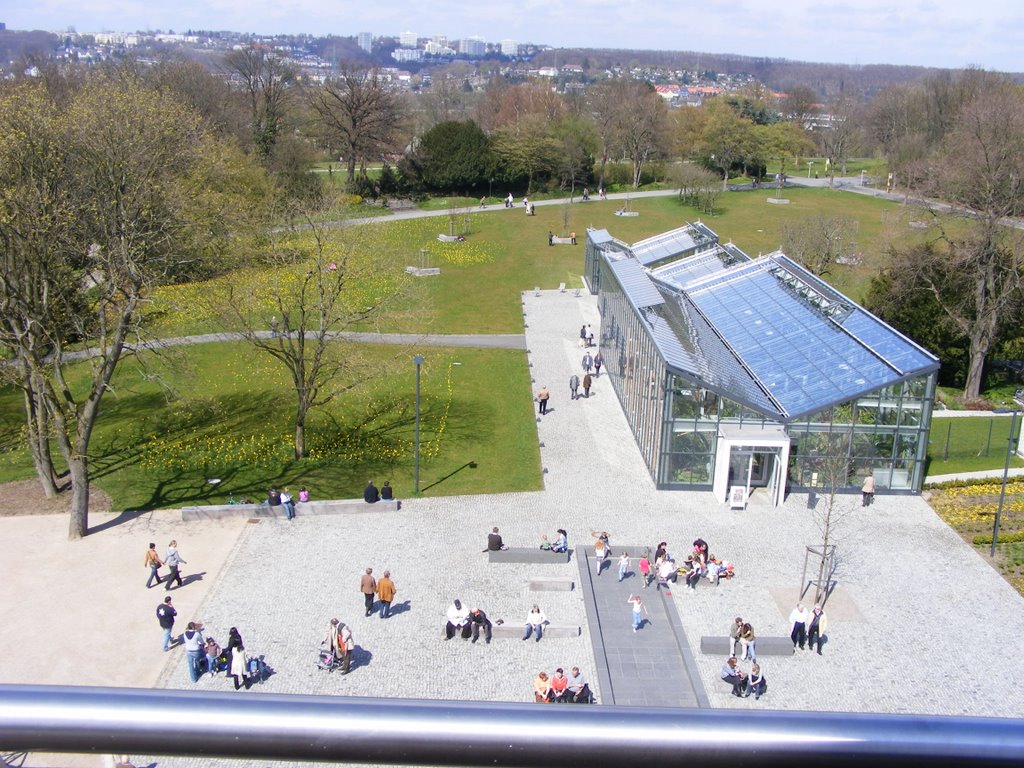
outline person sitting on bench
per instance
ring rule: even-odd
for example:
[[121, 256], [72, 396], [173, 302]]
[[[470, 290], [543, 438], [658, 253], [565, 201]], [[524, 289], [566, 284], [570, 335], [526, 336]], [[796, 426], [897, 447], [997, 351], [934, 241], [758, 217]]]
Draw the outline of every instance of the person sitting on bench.
[[498, 527], [494, 527], [488, 536], [487, 547], [487, 551], [495, 551], [506, 550], [509, 548], [503, 544], [503, 540], [499, 532]]

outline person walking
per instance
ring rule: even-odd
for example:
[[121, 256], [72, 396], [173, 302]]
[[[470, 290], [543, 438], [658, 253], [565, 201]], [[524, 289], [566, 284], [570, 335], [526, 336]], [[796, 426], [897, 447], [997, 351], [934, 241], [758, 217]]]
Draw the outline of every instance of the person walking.
[[583, 379], [582, 384], [584, 391], [584, 397], [589, 399], [589, 395], [590, 389], [592, 385], [592, 378], [589, 372], [585, 374]]
[[377, 596], [380, 602], [380, 618], [385, 619], [391, 617], [390, 609], [393, 598], [397, 590], [395, 585], [390, 576], [390, 570], [385, 570], [382, 577], [377, 583], [376, 590]]
[[618, 581], [620, 582], [624, 580], [628, 572], [630, 558], [628, 552], [624, 551], [620, 556], [618, 564]]
[[187, 628], [182, 637], [186, 655], [186, 659], [190, 678], [192, 683], [197, 683], [202, 673], [201, 666], [205, 641], [201, 631], [202, 625], [194, 622], [189, 622]]
[[821, 604], [816, 604], [812, 610], [809, 617], [808, 632], [808, 649], [812, 649], [816, 646], [816, 651], [818, 655], [822, 655], [821, 651], [822, 643], [822, 637], [825, 633], [827, 629], [827, 617]]
[[291, 521], [295, 516], [295, 507], [293, 499], [288, 489], [289, 488], [284, 488], [280, 494], [281, 505], [285, 508], [286, 514], [286, 518]]
[[642, 579], [644, 588], [648, 587], [651, 581], [651, 565], [648, 550], [644, 550], [641, 557], [638, 562], [638, 570]]
[[630, 594], [627, 603], [632, 605], [632, 629], [635, 634], [643, 624], [643, 614], [646, 613], [646, 609], [642, 602], [641, 598], [637, 595]]
[[601, 367], [603, 366], [603, 358], [602, 354], [598, 351], [593, 357], [593, 361], [595, 369], [595, 378], [600, 376]]
[[571, 400], [575, 401], [578, 397], [578, 389], [580, 385], [580, 380], [578, 375], [574, 374], [570, 377], [569, 384], [571, 395]]
[[163, 632], [163, 651], [165, 652], [169, 650], [172, 643], [172, 632], [175, 619], [177, 614], [175, 609], [172, 604], [172, 598], [168, 595], [161, 604], [156, 608], [156, 615], [159, 625]]
[[581, 364], [585, 374], [589, 374], [593, 364], [593, 359], [588, 350], [584, 355], [582, 359]]
[[377, 587], [376, 579], [373, 576], [373, 568], [367, 568], [360, 580], [360, 590], [364, 596], [365, 612], [365, 616], [369, 616], [373, 613], [375, 601], [375, 595]]
[[183, 586], [183, 582], [180, 574], [180, 564], [187, 564], [177, 551], [177, 544], [176, 540], [171, 540], [168, 547], [165, 557], [165, 563], [171, 571], [165, 580], [165, 591], [170, 591], [172, 583], [176, 582], [179, 587]]
[[539, 414], [545, 415], [547, 412], [550, 395], [549, 391], [545, 384], [539, 391], [537, 395]]
[[588, 323], [586, 333], [586, 347], [590, 348], [594, 346], [594, 333], [590, 324]]
[[594, 555], [597, 575], [600, 576], [606, 558], [610, 555], [609, 542], [609, 537], [606, 531], [592, 531], [592, 535], [595, 539], [595, 550]]
[[144, 565], [150, 568], [150, 573], [145, 586], [150, 589], [153, 584], [154, 578], [158, 585], [163, 582], [158, 573], [159, 568], [164, 564], [160, 558], [156, 550], [156, 544], [151, 542], [145, 556]]
[[807, 635], [806, 630], [809, 617], [809, 611], [799, 602], [789, 616], [789, 620], [792, 625], [791, 638], [795, 649], [798, 645], [801, 650], [805, 648]]
[[586, 337], [587, 335], [586, 330], [587, 328], [585, 323], [581, 327], [579, 335], [579, 346], [582, 348], [586, 346]]
[[875, 491], [875, 483], [873, 474], [868, 474], [865, 478], [862, 487], [862, 506], [866, 507], [872, 504]]

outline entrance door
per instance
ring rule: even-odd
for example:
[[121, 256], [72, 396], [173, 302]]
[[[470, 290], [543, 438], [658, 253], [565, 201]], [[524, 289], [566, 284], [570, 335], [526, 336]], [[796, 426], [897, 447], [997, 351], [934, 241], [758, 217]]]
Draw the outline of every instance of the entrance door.
[[753, 488], [768, 488], [775, 479], [775, 451], [744, 447], [733, 447], [730, 453], [730, 463], [728, 487], [745, 486], [748, 499]]

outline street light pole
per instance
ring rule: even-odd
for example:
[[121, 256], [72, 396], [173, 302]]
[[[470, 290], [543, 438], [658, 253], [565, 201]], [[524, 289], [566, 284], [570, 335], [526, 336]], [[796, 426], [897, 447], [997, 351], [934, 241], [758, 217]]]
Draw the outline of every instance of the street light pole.
[[421, 366], [424, 360], [423, 356], [417, 355], [412, 358], [416, 366], [416, 389], [415, 412], [415, 459], [414, 482], [414, 492], [417, 497], [420, 491], [419, 472], [420, 450], [420, 380]]
[[1006, 458], [1004, 468], [1000, 497], [994, 521], [991, 546], [990, 551], [990, 556], [994, 557], [995, 553], [1000, 522], [1001, 514], [1003, 509], [1008, 475], [1010, 462], [1014, 451], [1016, 421], [1017, 417], [1017, 411], [1013, 411], [1011, 417], [1010, 434], [1008, 440], [1008, 444]]

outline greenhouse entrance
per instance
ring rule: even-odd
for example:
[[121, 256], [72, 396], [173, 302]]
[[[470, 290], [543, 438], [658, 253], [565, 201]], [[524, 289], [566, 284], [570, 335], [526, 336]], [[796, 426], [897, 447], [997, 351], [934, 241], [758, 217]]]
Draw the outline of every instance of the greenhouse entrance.
[[790, 440], [782, 427], [766, 426], [762, 428], [739, 427], [731, 428], [722, 425], [718, 440], [714, 489], [715, 496], [721, 501], [728, 502], [730, 506], [745, 508], [748, 500], [756, 491], [771, 508], [779, 506], [784, 499]]

